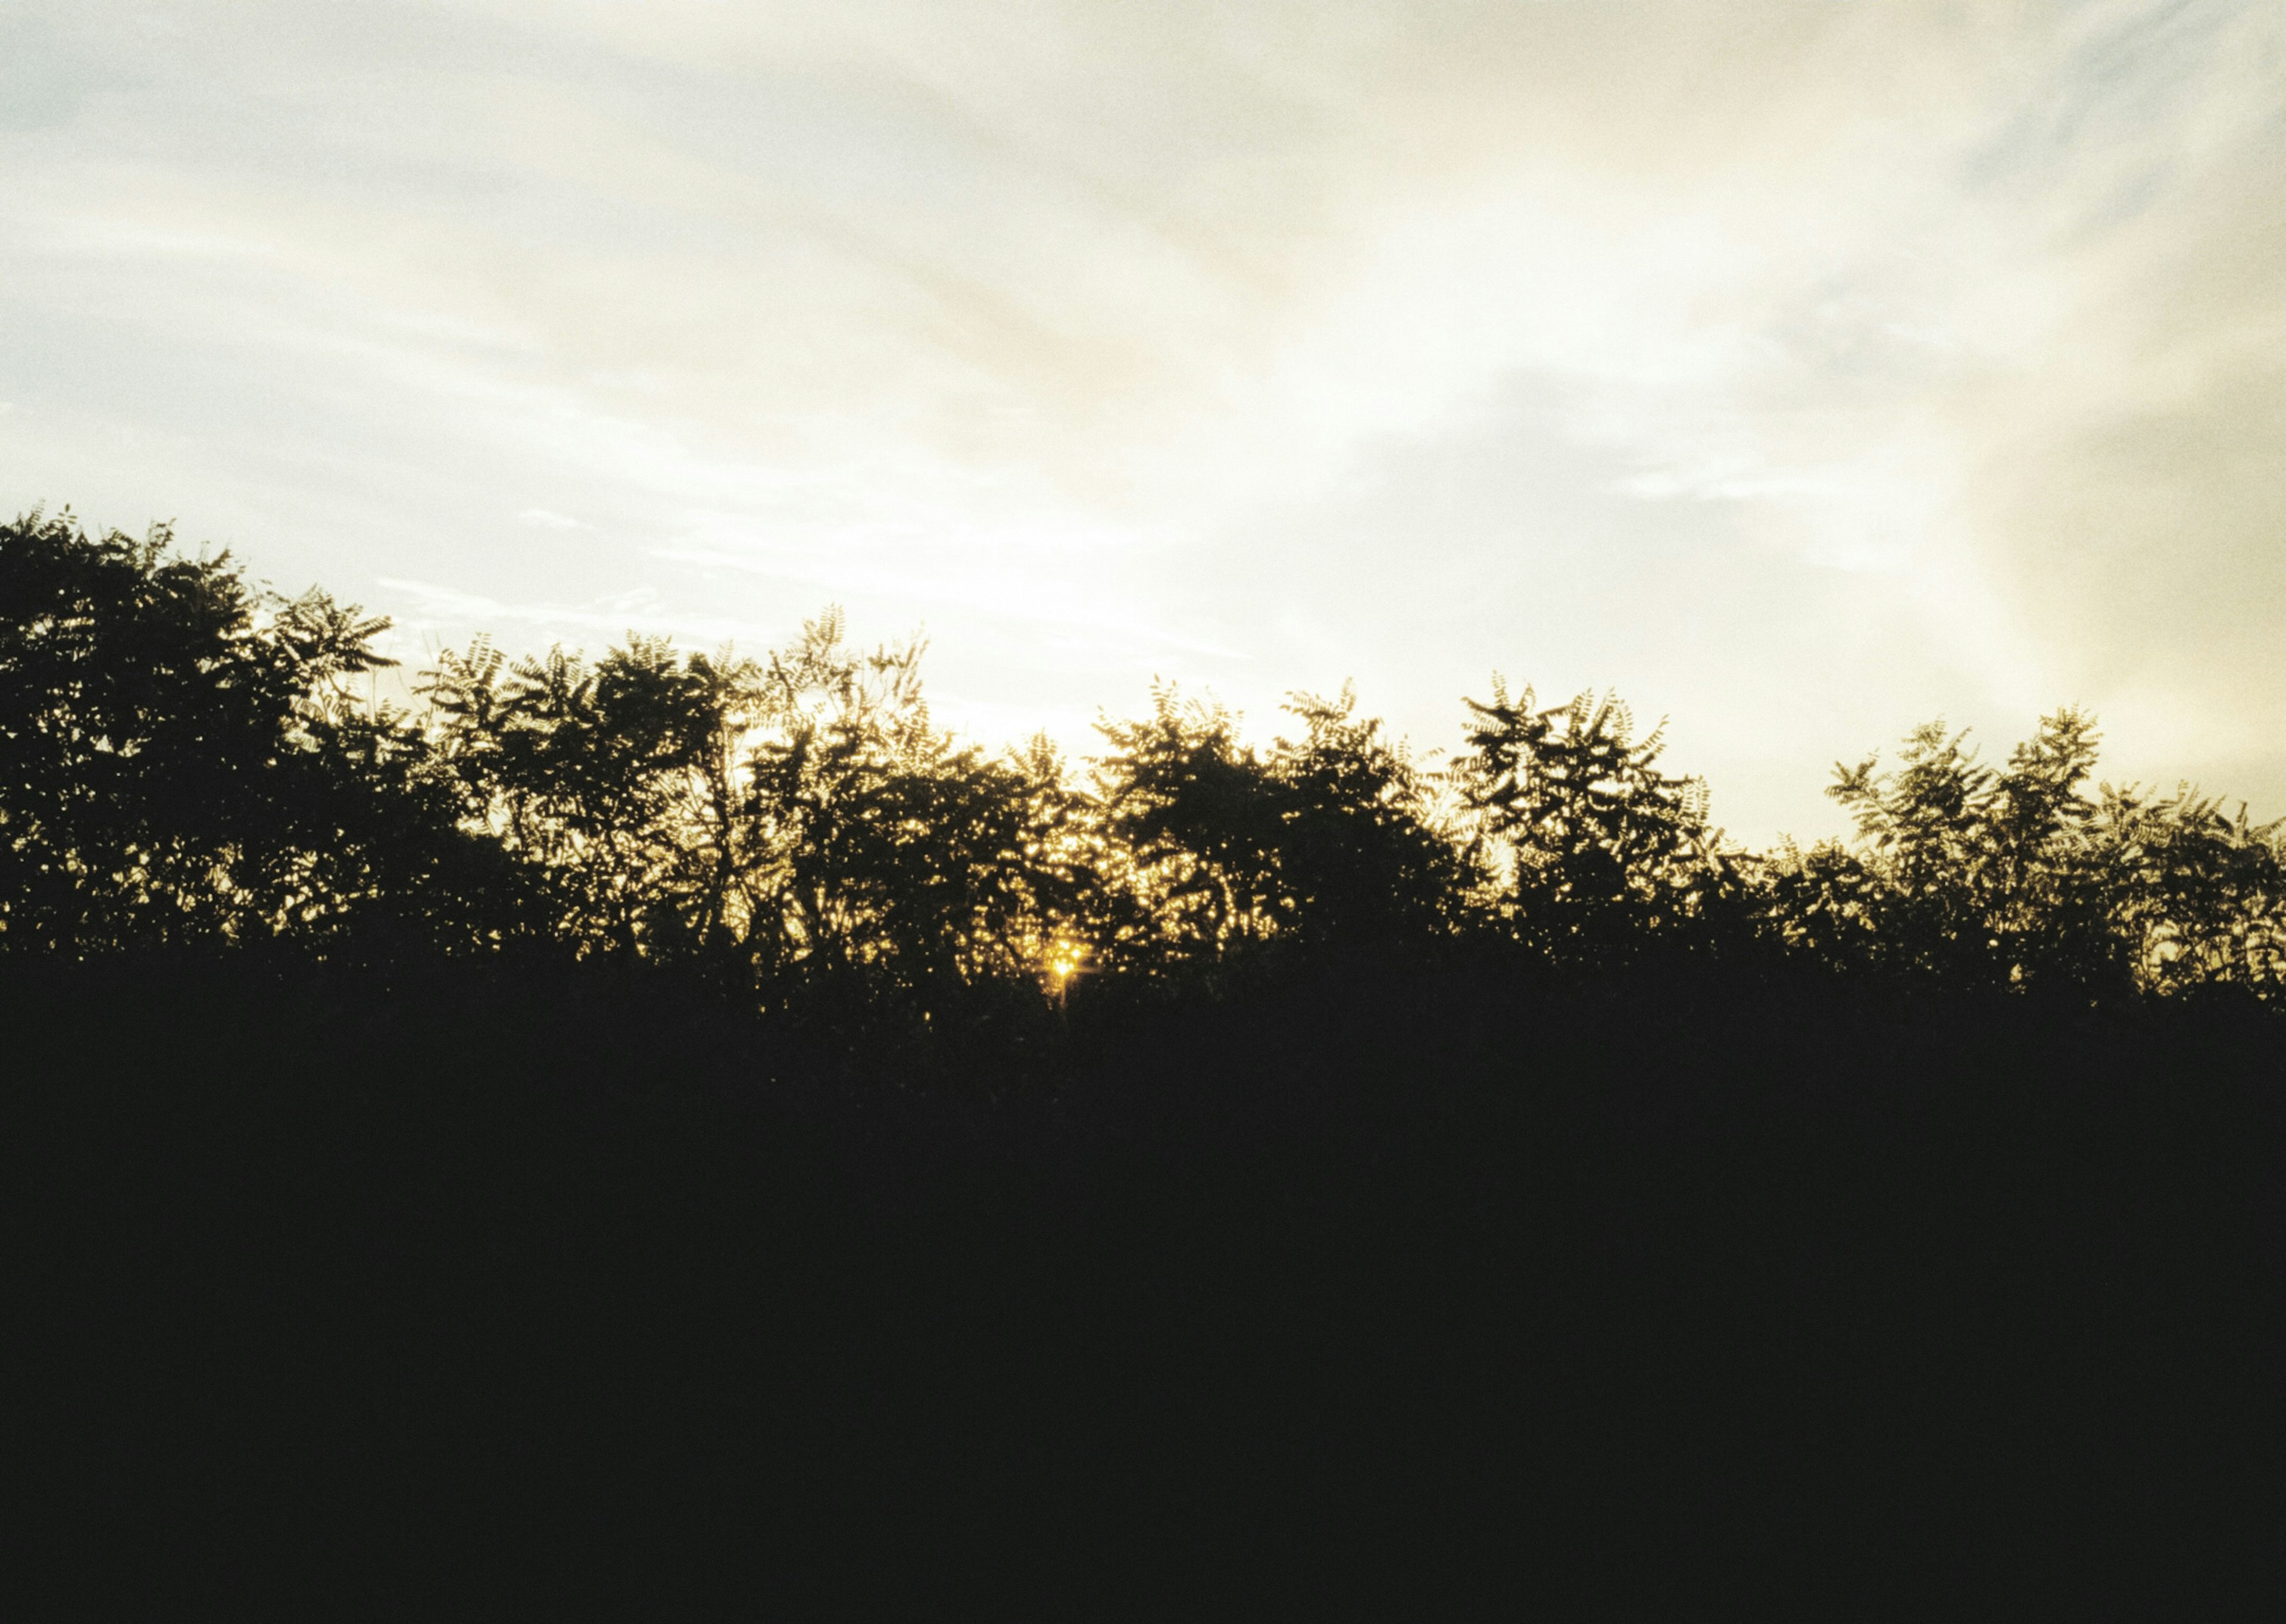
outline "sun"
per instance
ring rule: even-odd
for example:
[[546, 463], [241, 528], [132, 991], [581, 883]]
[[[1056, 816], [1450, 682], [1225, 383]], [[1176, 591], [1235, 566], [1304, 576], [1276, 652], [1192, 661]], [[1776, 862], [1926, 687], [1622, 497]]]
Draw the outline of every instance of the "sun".
[[1061, 1005], [1072, 978], [1081, 973], [1084, 966], [1084, 954], [1081, 949], [1068, 943], [1056, 943], [1047, 950], [1042, 961], [1047, 977], [1052, 997], [1058, 1005]]

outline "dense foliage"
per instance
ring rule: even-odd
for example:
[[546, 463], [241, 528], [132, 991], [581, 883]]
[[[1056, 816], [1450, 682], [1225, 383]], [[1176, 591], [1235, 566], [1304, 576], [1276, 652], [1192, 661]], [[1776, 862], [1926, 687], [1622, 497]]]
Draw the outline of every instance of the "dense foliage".
[[418, 676], [418, 710], [359, 702], [352, 680], [386, 663], [371, 646], [386, 624], [314, 591], [291, 601], [250, 587], [225, 557], [183, 557], [162, 529], [141, 541], [35, 514], [0, 531], [0, 949], [83, 955], [194, 942], [287, 943], [323, 958], [523, 950], [683, 969], [754, 1005], [910, 1035], [985, 1018], [1023, 1023], [1074, 997], [1126, 999], [1291, 962], [1495, 950], [1565, 976], [1677, 961], [1813, 971], [1893, 985], [2051, 993], [2089, 1003], [2224, 985], [2268, 997], [2286, 974], [2286, 841], [2209, 797], [2089, 784], [2098, 749], [2092, 719], [2060, 710], [1998, 769], [1938, 722], [1913, 732], [1893, 769], [1873, 758], [1838, 769], [1830, 791], [1856, 817], [1854, 842], [1752, 855], [1709, 826], [1705, 784], [1662, 769], [1660, 732], [1638, 737], [1626, 706], [1588, 695], [1545, 706], [1529, 690], [1470, 703], [1462, 749], [1441, 767], [1417, 761], [1343, 696], [1293, 699], [1289, 735], [1254, 746], [1226, 712], [1158, 690], [1147, 717], [1103, 722], [1104, 753], [1076, 769], [1044, 740], [996, 758], [934, 724], [913, 646], [852, 650], [834, 612], [761, 659], [682, 651], [638, 636], [593, 661], [564, 650], [514, 661], [483, 639]]
[[1737, 849], [1619, 702], [1490, 690], [1450, 759], [1417, 760], [1344, 695], [1297, 700], [1271, 743], [1169, 690], [1076, 765], [1041, 743], [995, 757], [934, 724], [912, 647], [851, 650], [838, 616], [752, 659], [634, 639], [602, 656], [514, 660], [481, 640], [418, 674], [411, 710], [373, 702], [376, 621], [316, 594], [280, 600], [217, 559], [36, 516], [0, 529], [0, 1223], [11, 1241], [12, 1457], [35, 1493], [16, 1542], [123, 1617], [184, 1612], [185, 1597], [329, 1617], [654, 1611], [727, 1581], [742, 1612], [950, 1614], [965, 1579], [993, 1612], [1148, 1612], [1916, 1617], [2004, 1595], [2015, 1612], [2221, 1615], [2267, 1574], [2282, 1154], [2286, 1155], [2280, 833], [2197, 795], [2093, 786], [2093, 724], [2064, 710], [1997, 767], [1939, 725], [1836, 773], [1854, 841], [1759, 855]]

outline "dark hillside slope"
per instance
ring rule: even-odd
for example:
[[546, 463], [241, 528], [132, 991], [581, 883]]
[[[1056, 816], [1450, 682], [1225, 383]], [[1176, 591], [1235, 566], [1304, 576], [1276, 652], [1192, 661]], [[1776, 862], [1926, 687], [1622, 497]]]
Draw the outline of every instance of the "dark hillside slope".
[[1097, 1612], [1106, 1597], [1327, 1599], [1393, 1612], [1487, 1586], [1628, 1612], [1659, 1593], [1747, 1613], [1788, 1597], [1836, 1617], [1888, 1612], [1921, 1590], [2178, 1609], [2228, 1596], [2274, 1533], [2274, 1435], [2260, 1419], [2274, 1376], [2286, 1075], [2276, 1015], [2252, 1005], [2148, 1005], [2101, 1019], [2014, 1000], [1911, 1005], [1823, 990], [1670, 982], [1552, 989], [1502, 969], [1321, 975], [1075, 1030], [1060, 1065], [992, 1082], [873, 1075], [655, 979], [501, 964], [366, 974], [213, 957], [75, 967], [6, 961], [0, 1131], [15, 1308], [13, 1454], [40, 1474], [34, 1544], [146, 1605], [202, 1596], [400, 1616], [409, 1589], [434, 1611], [485, 1612], [543, 1596], [657, 1607], [736, 1565], [754, 1606], [782, 1586], [942, 1597], [966, 1584]]

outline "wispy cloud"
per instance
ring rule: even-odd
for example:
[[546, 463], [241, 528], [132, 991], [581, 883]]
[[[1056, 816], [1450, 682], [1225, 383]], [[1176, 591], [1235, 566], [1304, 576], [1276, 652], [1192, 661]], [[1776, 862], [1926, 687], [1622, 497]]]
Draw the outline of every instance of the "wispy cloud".
[[553, 641], [587, 642], [622, 639], [630, 634], [674, 636], [706, 649], [723, 643], [745, 643], [750, 650], [766, 646], [773, 628], [737, 619], [679, 611], [663, 605], [657, 592], [639, 591], [603, 602], [504, 601], [435, 583], [398, 577], [381, 577], [377, 583], [398, 594], [411, 607], [398, 617], [398, 641], [421, 640], [444, 633], [463, 635], [499, 628], [529, 628]]
[[1618, 682], [1664, 710], [1744, 831], [1817, 824], [1824, 765], [1939, 708], [2001, 734], [2066, 697], [2105, 709], [2123, 767], [2208, 772], [2286, 808], [2286, 17], [2271, 0], [2088, 0], [2075, 5], [1290, 3], [1183, 10], [1087, 0], [757, 9], [666, 0], [637, 8], [485, 0], [444, 10], [268, 0], [194, 10], [20, 0], [0, 10], [1, 497], [71, 502], [132, 527], [162, 512], [287, 578], [379, 584], [407, 627], [768, 642], [832, 597], [883, 636], [927, 627], [940, 682], [981, 718], [1135, 704], [1152, 673], [1210, 682], [1263, 718], [1286, 689], [1352, 675], [1410, 728], [1439, 730], [1484, 670]]
[[591, 530], [595, 527], [578, 520], [546, 508], [534, 507], [524, 509], [516, 516], [519, 524], [531, 528], [558, 531]]

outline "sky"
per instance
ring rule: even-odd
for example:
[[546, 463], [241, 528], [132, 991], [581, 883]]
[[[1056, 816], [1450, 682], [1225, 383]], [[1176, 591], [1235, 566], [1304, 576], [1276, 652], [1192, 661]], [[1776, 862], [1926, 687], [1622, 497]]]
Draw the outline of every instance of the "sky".
[[1423, 752], [1449, 747], [1495, 671], [1548, 698], [1612, 687], [1646, 723], [1668, 717], [1667, 766], [1709, 778], [1716, 819], [1749, 844], [1839, 832], [1830, 770], [1940, 715], [2001, 755], [2049, 708], [2077, 702], [2102, 721], [2108, 777], [2203, 784], [2286, 816], [2286, 0], [1421, 0], [738, 3], [735, 0], [0, 0], [0, 509], [60, 508], [138, 533], [159, 519], [288, 590], [315, 583], [395, 619], [388, 646], [408, 664], [485, 631], [516, 650], [655, 635], [760, 651], [833, 603], [866, 643], [924, 633], [937, 717], [992, 745], [1045, 729], [1084, 754], [1098, 714], [1139, 712], [1155, 679], [1226, 701], [1266, 739], [1290, 691], [1356, 690]]

